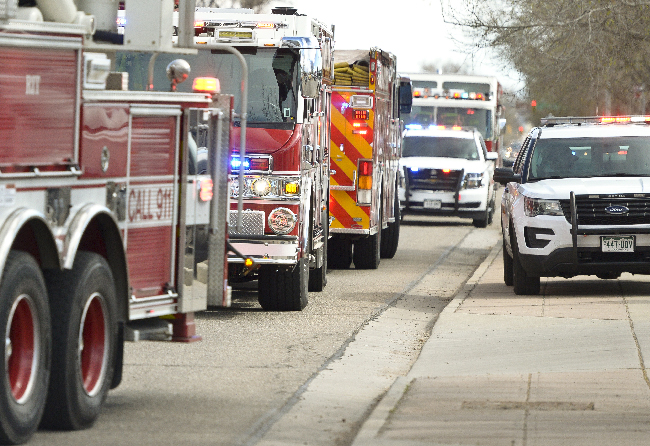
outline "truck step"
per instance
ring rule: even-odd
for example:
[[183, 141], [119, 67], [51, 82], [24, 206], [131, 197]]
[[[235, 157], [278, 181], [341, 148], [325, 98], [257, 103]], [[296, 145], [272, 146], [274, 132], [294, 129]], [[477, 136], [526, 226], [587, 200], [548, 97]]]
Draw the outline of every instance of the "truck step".
[[173, 332], [173, 326], [171, 322], [167, 320], [156, 318], [131, 321], [127, 325], [125, 331], [125, 341], [137, 342], [143, 340], [167, 341], [171, 340]]

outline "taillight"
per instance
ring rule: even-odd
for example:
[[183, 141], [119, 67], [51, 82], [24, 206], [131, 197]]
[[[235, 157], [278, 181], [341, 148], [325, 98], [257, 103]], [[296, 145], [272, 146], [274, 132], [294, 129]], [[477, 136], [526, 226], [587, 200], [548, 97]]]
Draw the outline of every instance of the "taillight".
[[366, 160], [361, 160], [363, 161], [359, 161], [359, 176], [371, 176], [372, 174], [372, 161]]
[[493, 151], [493, 143], [492, 141], [486, 140], [485, 143], [487, 151]]

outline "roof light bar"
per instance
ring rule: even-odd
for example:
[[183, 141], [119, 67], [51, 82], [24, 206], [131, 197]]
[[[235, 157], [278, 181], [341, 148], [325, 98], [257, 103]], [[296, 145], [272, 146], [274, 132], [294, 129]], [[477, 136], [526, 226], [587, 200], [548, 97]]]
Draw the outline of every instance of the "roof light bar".
[[601, 116], [579, 117], [549, 117], [541, 119], [541, 124], [545, 125], [572, 124], [593, 123], [611, 124], [622, 123], [650, 123], [650, 115], [627, 115], [625, 116]]

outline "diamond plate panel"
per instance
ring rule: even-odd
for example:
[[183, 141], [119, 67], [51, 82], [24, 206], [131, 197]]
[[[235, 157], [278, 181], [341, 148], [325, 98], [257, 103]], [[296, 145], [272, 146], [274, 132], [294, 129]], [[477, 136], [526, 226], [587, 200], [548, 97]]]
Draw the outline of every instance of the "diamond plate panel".
[[250, 210], [242, 212], [242, 232], [237, 232], [237, 210], [230, 210], [228, 224], [229, 230], [229, 234], [234, 235], [263, 235], [265, 226], [265, 212], [261, 211], [252, 211]]

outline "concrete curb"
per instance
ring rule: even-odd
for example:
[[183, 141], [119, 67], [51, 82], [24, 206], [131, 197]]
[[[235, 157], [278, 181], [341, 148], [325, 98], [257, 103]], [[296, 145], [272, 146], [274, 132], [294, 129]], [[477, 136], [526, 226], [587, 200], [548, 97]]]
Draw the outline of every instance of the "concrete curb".
[[[374, 409], [363, 424], [356, 436], [352, 446], [359, 446], [376, 445], [376, 438], [386, 423], [391, 413], [397, 406], [404, 395], [415, 378], [408, 375], [397, 377], [387, 392]], [[463, 287], [443, 310], [438, 317], [438, 321], [447, 315], [455, 312], [462, 303], [469, 295], [483, 277], [496, 258], [500, 253], [502, 248], [501, 243], [497, 242], [483, 262], [478, 266], [474, 273], [468, 280]]]

